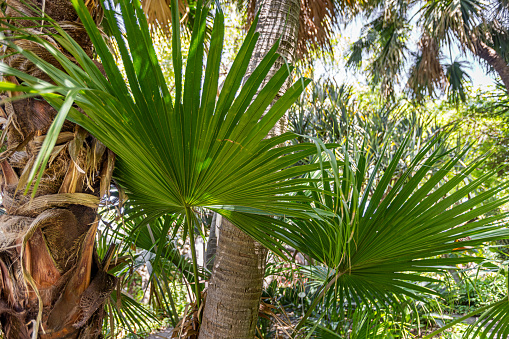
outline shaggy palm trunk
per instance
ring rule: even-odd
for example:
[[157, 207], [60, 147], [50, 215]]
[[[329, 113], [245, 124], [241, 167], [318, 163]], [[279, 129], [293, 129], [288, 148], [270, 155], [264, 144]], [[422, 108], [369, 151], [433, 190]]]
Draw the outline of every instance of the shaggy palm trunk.
[[[227, 220], [223, 218], [212, 276], [209, 283], [199, 339], [215, 338], [253, 338], [255, 334], [264, 275], [267, 250]], [[281, 56], [267, 77], [265, 84], [279, 68], [293, 63], [298, 31], [298, 22], [300, 7], [299, 1], [293, 0], [272, 0], [263, 4], [257, 28], [260, 35], [246, 76], [246, 80], [276, 41], [281, 37], [281, 43], [278, 51]], [[273, 129], [270, 134], [277, 135], [284, 131], [287, 119], [282, 119]], [[288, 87], [284, 86], [280, 93], [281, 96]]]
[[[59, 136], [49, 164], [45, 170], [34, 198], [30, 198], [33, 189], [27, 178], [56, 111], [40, 98], [28, 98], [5, 104], [0, 113], [6, 139], [2, 139], [5, 151], [0, 155], [1, 175], [1, 189], [4, 213], [0, 218], [0, 322], [6, 339], [30, 338], [38, 332], [40, 338], [97, 338], [101, 336], [103, 313], [103, 303], [114, 286], [115, 279], [106, 273], [107, 268], [99, 261], [94, 248], [95, 236], [98, 224], [97, 210], [100, 197], [109, 186], [113, 165], [113, 155], [99, 142], [78, 126], [66, 122]], [[4, 17], [18, 17], [9, 21], [19, 27], [32, 27], [41, 23], [19, 18], [28, 17], [41, 17], [40, 13], [33, 13], [27, 5], [38, 6], [44, 5], [44, 14], [64, 24], [69, 33], [92, 56], [92, 47], [87, 35], [77, 20], [77, 16], [69, 0], [35, 1], [6, 0]], [[20, 55], [12, 55], [3, 60], [9, 65], [30, 74], [49, 81], [45, 75]], [[33, 52], [58, 67], [58, 65], [41, 46], [26, 40], [18, 40], [16, 44]], [[40, 28], [28, 28], [33, 34], [37, 34], [51, 42], [50, 32]], [[99, 2], [89, 1], [90, 10], [100, 13]], [[6, 77], [8, 81], [17, 82], [15, 77]], [[28, 186], [29, 195], [23, 194]], [[9, 55], [11, 51], [6, 50], [4, 55]]]

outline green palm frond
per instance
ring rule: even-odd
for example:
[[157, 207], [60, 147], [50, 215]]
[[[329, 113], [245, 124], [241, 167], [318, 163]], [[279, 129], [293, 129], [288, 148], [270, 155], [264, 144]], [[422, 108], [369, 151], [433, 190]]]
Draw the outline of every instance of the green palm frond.
[[[99, 230], [97, 241], [97, 250], [104, 263], [109, 249], [114, 249], [116, 257], [112, 256], [107, 265], [108, 272], [116, 276], [120, 284], [111, 296], [111, 302], [105, 306], [110, 316], [105, 321], [110, 333], [122, 330], [133, 331], [142, 329], [149, 330], [157, 321], [155, 313], [161, 313], [167, 315], [173, 325], [177, 324], [179, 316], [177, 312], [172, 290], [176, 281], [181, 281], [183, 277], [189, 283], [194, 283], [193, 266], [191, 260], [181, 255], [172, 238], [166, 236], [172, 223], [182, 223], [182, 220], [175, 219], [170, 216], [164, 216], [143, 227], [138, 227], [134, 221], [125, 219], [117, 225], [107, 213], [107, 209], [103, 211], [102, 222], [105, 226]], [[130, 290], [135, 283], [134, 279], [139, 278], [140, 269], [148, 270], [147, 285], [151, 289], [142, 291], [148, 294], [151, 308], [124, 293], [116, 294], [125, 289]]]
[[475, 316], [481, 313], [477, 321], [469, 326], [465, 334], [464, 338], [487, 338], [491, 339], [498, 338], [507, 338], [509, 335], [509, 298], [506, 297], [503, 299], [475, 310], [451, 322], [437, 330], [423, 337], [423, 339], [429, 339], [440, 333], [465, 320], [470, 317]]
[[[25, 32], [20, 33], [47, 49], [61, 65], [61, 70], [15, 45], [10, 38], [4, 37], [4, 42], [35, 64], [52, 79], [53, 85], [0, 63], [0, 73], [14, 75], [25, 82], [15, 90], [39, 94], [57, 109], [58, 113], [32, 169], [29, 182], [36, 178], [35, 190], [65, 118], [83, 127], [117, 155], [114, 177], [129, 195], [130, 203], [138, 212], [130, 217], [143, 217], [146, 225], [164, 215], [174, 214], [184, 218], [190, 242], [195, 280], [200, 277], [194, 247], [194, 228], [197, 210], [204, 208], [215, 211], [230, 219], [238, 226], [268, 248], [281, 255], [284, 248], [278, 240], [278, 233], [271, 229], [272, 219], [265, 215], [290, 215], [304, 217], [316, 214], [310, 207], [302, 203], [307, 197], [290, 193], [308, 188], [306, 179], [300, 178], [303, 173], [320, 168], [318, 164], [292, 167], [298, 161], [316, 152], [312, 143], [274, 148], [295, 137], [290, 133], [266, 139], [271, 129], [303, 91], [309, 80], [300, 79], [272, 104], [293, 68], [283, 66], [261, 90], [261, 84], [278, 58], [278, 42], [272, 47], [249, 78], [241, 85], [258, 37], [255, 32], [256, 20], [249, 31], [218, 96], [219, 69], [224, 35], [224, 16], [220, 9], [216, 7], [208, 57], [205, 64], [205, 40], [209, 8], [198, 4], [186, 67], [184, 68], [181, 54], [179, 17], [175, 0], [172, 6], [172, 47], [175, 81], [172, 95], [159, 65], [149, 32], [149, 27], [139, 1], [119, 0], [120, 17], [111, 11], [105, 11], [114, 38], [125, 70], [126, 82], [101, 34], [81, 0], [72, 0], [75, 8], [94, 45], [107, 77], [66, 32], [48, 19], [57, 33], [53, 37], [77, 62], [70, 61], [67, 56], [43, 39]], [[11, 83], [1, 83], [0, 90], [14, 90]], [[199, 301], [200, 293], [199, 284], [195, 284], [195, 294]]]
[[154, 325], [154, 323], [159, 323], [159, 321], [153, 313], [144, 308], [145, 307], [126, 294], [113, 291], [110, 297], [109, 301], [106, 305], [109, 319], [105, 319], [104, 323], [107, 330], [112, 337], [116, 336], [120, 332], [129, 333], [134, 335], [142, 330], [142, 331], [149, 332]]
[[[143, 12], [145, 13], [150, 28], [153, 33], [158, 34], [162, 33], [166, 39], [171, 36], [172, 26], [172, 14], [171, 5], [173, 7], [172, 0], [140, 0]], [[177, 0], [177, 9], [180, 15], [180, 23], [184, 34], [190, 36], [196, 19], [199, 14], [197, 0]], [[102, 25], [106, 34], [112, 35], [111, 25], [115, 25], [117, 21], [111, 21], [111, 16], [106, 15]], [[210, 32], [212, 27], [213, 15], [209, 12], [207, 20], [207, 38], [210, 38]], [[104, 9], [106, 11], [110, 11], [114, 13], [119, 4], [119, 0], [113, 0], [109, 3], [114, 4]]]
[[387, 22], [383, 16], [373, 22], [374, 28], [378, 33], [379, 39], [380, 49], [370, 66], [370, 72], [373, 84], [381, 84], [382, 90], [385, 96], [392, 95], [394, 85], [397, 81], [406, 60], [407, 43], [409, 36], [410, 28], [405, 17], [397, 13]]
[[493, 338], [507, 338], [509, 335], [509, 298], [506, 298], [497, 303], [493, 303], [487, 310], [483, 312], [476, 322], [477, 323], [471, 325], [465, 335], [472, 335], [472, 337], [479, 337], [492, 339]]
[[457, 61], [457, 60], [449, 64], [445, 65], [446, 69], [446, 77], [448, 84], [447, 92], [450, 101], [456, 104], [466, 101], [467, 92], [466, 83], [472, 80], [466, 71], [469, 66], [468, 62], [464, 61]]
[[[126, 249], [133, 245], [139, 250], [143, 250], [150, 254], [145, 257], [149, 261], [155, 273], [170, 275], [166, 272], [173, 271], [178, 271], [189, 283], [194, 284], [195, 280], [193, 273], [193, 264], [190, 259], [181, 254], [180, 250], [175, 244], [179, 227], [185, 223], [182, 216], [178, 214], [166, 215], [153, 220], [149, 224], [144, 217], [129, 218], [119, 227], [115, 231], [115, 237], [123, 239], [124, 245]], [[200, 270], [198, 278], [201, 279], [208, 277], [208, 273]], [[124, 213], [127, 217], [130, 213], [128, 206]]]
[[[457, 264], [480, 260], [466, 255], [458, 258], [445, 258], [439, 257], [458, 248], [457, 239], [469, 237], [461, 246], [477, 246], [484, 242], [509, 237], [509, 230], [500, 222], [507, 214], [475, 219], [509, 201], [508, 196], [489, 201], [509, 186], [507, 182], [488, 190], [482, 190], [483, 181], [497, 173], [492, 171], [475, 180], [468, 180], [470, 173], [483, 164], [482, 159], [458, 171], [461, 158], [468, 149], [456, 150], [457, 154], [448, 159], [437, 144], [439, 138], [432, 139], [413, 157], [410, 163], [401, 170], [400, 163], [411, 134], [399, 148], [379, 179], [380, 162], [375, 166], [369, 166], [369, 151], [363, 148], [352, 158], [344, 151], [340, 153], [342, 164], [336, 160], [337, 155], [331, 150], [324, 151], [324, 156], [331, 164], [331, 171], [322, 171], [322, 194], [312, 194], [314, 205], [328, 212], [328, 216], [323, 212], [322, 219], [294, 220], [295, 228], [299, 230], [300, 239], [294, 235], [286, 241], [292, 246], [328, 268], [329, 277], [314, 302], [331, 293], [337, 298], [340, 307], [356, 304], [376, 304], [382, 302], [391, 303], [396, 295], [404, 295], [418, 299], [420, 294], [437, 294], [424, 285], [435, 280], [421, 273], [440, 273], [445, 267], [454, 268]], [[467, 199], [468, 195], [478, 192], [476, 197]]]
[[[53, 37], [75, 57], [81, 67], [70, 62], [65, 55], [37, 37], [29, 37], [44, 45], [61, 63], [66, 72], [61, 71], [25, 51], [19, 50], [53, 78], [55, 86], [1, 65], [3, 74], [13, 74], [23, 79], [28, 86], [40, 93], [55, 106], [61, 108], [56, 120], [61, 123], [68, 113], [68, 118], [84, 127], [118, 155], [115, 177], [126, 189], [132, 204], [137, 206], [148, 219], [171, 213], [185, 214], [186, 210], [201, 207], [219, 210], [234, 210], [242, 207], [242, 212], [303, 215], [303, 205], [294, 201], [285, 193], [304, 188], [302, 180], [292, 178], [318, 165], [295, 168], [287, 167], [315, 151], [312, 145], [299, 145], [274, 149], [278, 145], [292, 138], [291, 134], [265, 139], [271, 128], [300, 94], [309, 81], [304, 79], [298, 81], [263, 115], [292, 69], [283, 66], [252, 101], [263, 80], [277, 58], [276, 43], [241, 89], [240, 85], [258, 36], [251, 28], [217, 99], [218, 80], [224, 28], [222, 12], [217, 8], [207, 64], [203, 64], [206, 21], [208, 10], [205, 6], [195, 23], [184, 83], [178, 25], [173, 24], [173, 60], [175, 79], [175, 93], [173, 98], [161, 72], [139, 2], [120, 1], [123, 22], [118, 22], [113, 31], [128, 79], [126, 84], [98, 30], [79, 0], [74, 3], [102, 61], [107, 79], [67, 34], [57, 27], [59, 34]], [[50, 137], [42, 148], [38, 164], [43, 164], [52, 145]], [[73, 101], [85, 114], [70, 106]], [[57, 124], [50, 135], [56, 135], [59, 129]], [[266, 243], [271, 247], [268, 238], [260, 232]], [[52, 90], [59, 94], [42, 94]], [[120, 26], [125, 29], [125, 38], [121, 31]]]
[[384, 96], [388, 96], [393, 94], [393, 88], [406, 62], [407, 42], [409, 37], [410, 27], [409, 23], [407, 22], [405, 10], [400, 8], [390, 8], [363, 27], [363, 35], [355, 42], [351, 46], [347, 66], [352, 68], [359, 69], [363, 60], [364, 55], [371, 55], [367, 69], [372, 85], [381, 85]]
[[422, 22], [427, 32], [440, 41], [445, 40], [450, 44], [455, 37], [463, 44], [471, 43], [471, 34], [476, 26], [481, 22], [481, 13], [484, 9], [484, 5], [481, 1], [475, 0], [428, 0], [422, 9]]
[[355, 69], [360, 69], [363, 59], [363, 55], [371, 52], [375, 50], [377, 42], [377, 33], [372, 27], [368, 26], [363, 28], [363, 33], [361, 37], [350, 46], [349, 56], [345, 66]]
[[351, 339], [378, 339], [397, 338], [401, 335], [393, 326], [390, 321], [384, 321], [383, 313], [375, 310], [361, 307], [358, 307], [350, 316], [351, 322], [348, 322], [346, 328], [341, 328], [339, 323], [334, 329], [332, 323], [327, 325], [319, 322], [315, 323], [315, 329], [313, 333], [313, 338], [322, 339], [331, 339], [336, 338], [341, 339], [347, 337]]

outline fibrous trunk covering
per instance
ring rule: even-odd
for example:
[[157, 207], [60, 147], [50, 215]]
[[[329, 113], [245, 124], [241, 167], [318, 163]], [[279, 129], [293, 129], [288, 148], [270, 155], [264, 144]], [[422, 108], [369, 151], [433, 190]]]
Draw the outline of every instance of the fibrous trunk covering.
[[[5, 214], [0, 217], [0, 322], [6, 338], [31, 338], [33, 331], [38, 331], [40, 338], [96, 338], [101, 336], [103, 304], [115, 284], [115, 279], [106, 273], [107, 267], [103, 267], [96, 254], [94, 244], [98, 223], [97, 210], [100, 198], [109, 186], [114, 158], [112, 153], [80, 127], [70, 123], [65, 123], [34, 198], [31, 199], [32, 187], [27, 178], [42, 143], [56, 113], [55, 109], [40, 98], [34, 97], [6, 103], [0, 112], [5, 138], [2, 138], [4, 152], [0, 153], [0, 162], [2, 178], [0, 186]], [[27, 6], [41, 7], [44, 1], [44, 14], [64, 24], [69, 33], [91, 55], [92, 47], [86, 33], [78, 22], [76, 13], [68, 0], [36, 1], [6, 0], [4, 17], [13, 17], [9, 22], [19, 27], [30, 27], [41, 23], [20, 18], [42, 16], [36, 10]], [[13, 55], [3, 59], [7, 64], [37, 77], [50, 81], [38, 68], [19, 55]], [[18, 39], [17, 44], [58, 66], [54, 60], [36, 43]], [[29, 28], [54, 44], [48, 30], [39, 28]], [[99, 2], [88, 1], [91, 10], [100, 13]], [[16, 78], [10, 77], [4, 80], [17, 82]], [[30, 186], [28, 194], [24, 195], [26, 186]], [[16, 92], [2, 96], [17, 96]]]
[[[265, 269], [267, 251], [263, 246], [241, 231], [227, 220], [223, 218], [212, 276], [209, 283], [204, 309], [203, 320], [200, 330], [199, 339], [220, 338], [234, 338], [238, 339], [249, 338], [254, 338], [255, 334]], [[298, 29], [300, 4], [295, 0], [273, 0], [264, 3], [261, 9], [257, 30], [260, 34], [245, 78], [246, 80], [277, 40], [282, 38], [278, 52], [281, 56], [275, 64], [262, 85], [262, 88], [279, 68], [292, 64], [294, 60]], [[286, 119], [282, 118], [271, 131], [269, 136], [279, 135], [285, 131]], [[279, 94], [283, 94], [288, 86], [283, 86]]]

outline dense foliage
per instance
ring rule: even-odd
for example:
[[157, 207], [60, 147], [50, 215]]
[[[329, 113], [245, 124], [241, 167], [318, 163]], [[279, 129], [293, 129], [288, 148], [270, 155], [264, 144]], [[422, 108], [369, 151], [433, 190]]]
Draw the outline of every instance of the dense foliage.
[[[194, 326], [199, 323], [205, 281], [210, 277], [205, 246], [222, 216], [271, 250], [257, 334], [268, 339], [283, 330], [293, 338], [427, 338], [446, 330], [444, 337], [505, 337], [509, 334], [507, 193], [508, 143], [507, 115], [509, 103], [505, 89], [474, 93], [462, 92], [458, 100], [427, 101], [404, 93], [382, 98], [375, 92], [327, 81], [311, 83], [310, 79], [300, 78], [279, 98], [277, 93], [294, 68], [284, 66], [264, 86], [262, 82], [278, 58], [276, 42], [248, 80], [242, 81], [258, 37], [253, 23], [229, 68], [227, 76], [220, 74], [225, 33], [224, 15], [219, 5], [212, 9], [199, 2], [194, 10], [192, 33], [188, 48], [181, 48], [178, 3], [173, 0], [171, 46], [155, 47], [140, 2], [118, 1], [118, 15], [111, 10], [105, 11], [111, 37], [106, 39], [93, 21], [82, 0], [72, 1], [92, 41], [105, 73], [58, 24], [45, 18], [54, 31], [52, 38], [65, 48], [65, 52], [31, 31], [18, 29], [18, 33], [46, 48], [61, 66], [57, 67], [15, 44], [17, 36], [3, 36], [3, 43], [37, 65], [52, 81], [37, 79], [1, 63], [0, 72], [22, 79], [22, 85], [1, 81], [0, 89], [41, 96], [59, 110], [28, 179], [37, 181], [48, 161], [64, 121], [68, 118], [94, 135], [117, 156], [114, 180], [101, 208], [102, 223], [96, 241], [98, 257], [110, 261], [109, 272], [120, 279], [105, 305], [104, 336], [136, 337], [166, 326], [175, 327], [174, 335], [193, 337]], [[288, 112], [289, 131], [279, 136], [266, 138], [272, 126]], [[163, 71], [157, 51], [171, 50], [170, 70]], [[474, 320], [470, 326], [462, 325], [465, 319]]]

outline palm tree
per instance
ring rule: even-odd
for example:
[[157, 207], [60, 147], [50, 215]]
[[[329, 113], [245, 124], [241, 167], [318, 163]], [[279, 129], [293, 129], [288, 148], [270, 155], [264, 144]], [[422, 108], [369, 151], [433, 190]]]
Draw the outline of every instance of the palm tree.
[[[207, 298], [199, 338], [251, 338], [255, 337], [258, 314], [266, 263], [267, 249], [261, 244], [239, 229], [227, 219], [223, 219], [214, 264], [214, 269], [207, 290]], [[268, 83], [278, 70], [292, 64], [295, 58], [297, 40], [299, 11], [300, 7], [298, 1], [292, 0], [280, 0], [258, 5], [259, 15], [255, 31], [260, 34], [260, 38], [255, 46], [255, 51], [251, 59], [245, 77], [245, 81], [249, 78], [272, 47], [279, 41], [278, 53], [280, 56], [264, 80], [262, 86]], [[284, 133], [286, 129], [286, 117], [283, 117], [271, 130], [268, 135], [273, 138]], [[284, 95], [290, 84], [288, 80], [280, 89], [276, 99]]]
[[[507, 16], [507, 2], [498, 1], [488, 4], [475, 0], [446, 0], [412, 1], [405, 0], [391, 3], [376, 2], [366, 9], [367, 17], [375, 18], [364, 27], [362, 37], [352, 45], [348, 65], [357, 67], [368, 52], [376, 56], [370, 64], [368, 71], [374, 84], [380, 84], [385, 95], [391, 94], [395, 83], [405, 71], [410, 61], [411, 67], [407, 85], [411, 92], [419, 99], [426, 95], [434, 95], [436, 89], [463, 90], [460, 82], [465, 81], [465, 73], [461, 67], [461, 63], [454, 61], [447, 65], [443, 65], [444, 53], [452, 43], [456, 43], [462, 51], [471, 53], [492, 71], [499, 75], [505, 87], [509, 88], [508, 44], [509, 32], [504, 22]], [[422, 28], [417, 54], [411, 56], [408, 44], [415, 19]]]
[[[265, 138], [272, 128], [309, 82], [303, 79], [295, 83], [277, 100], [278, 93], [291, 72], [291, 67], [281, 67], [269, 80], [262, 84], [278, 59], [278, 43], [268, 51], [237, 94], [258, 38], [253, 25], [216, 101], [223, 34], [223, 16], [218, 8], [212, 35], [202, 91], [201, 85], [206, 21], [209, 8], [199, 5], [193, 33], [192, 48], [189, 54], [185, 80], [183, 85], [178, 13], [174, 10], [173, 31], [173, 62], [175, 69], [175, 99], [171, 97], [155, 56], [144, 15], [137, 3], [120, 2], [129, 50], [118, 25], [111, 25], [129, 81], [128, 88], [95, 24], [82, 3], [75, 1], [76, 9], [103, 63], [107, 81], [97, 66], [81, 48], [58, 26], [51, 28], [59, 33], [53, 36], [75, 60], [70, 60], [61, 51], [38, 36], [25, 31], [29, 38], [44, 47], [66, 73], [16, 45], [14, 39], [6, 39], [5, 43], [44, 71], [52, 82], [34, 78], [6, 65], [0, 67], [5, 75], [15, 74], [30, 87], [2, 84], [5, 90], [35, 91], [60, 110], [41, 149], [39, 159], [34, 166], [43, 168], [51, 153], [59, 129], [58, 122], [68, 118], [88, 130], [118, 156], [115, 178], [129, 193], [132, 205], [138, 209], [137, 216], [144, 216], [145, 225], [167, 213], [183, 216], [192, 247], [194, 243], [193, 229], [198, 209], [207, 208], [223, 215], [274, 252], [281, 253], [280, 244], [261, 228], [268, 220], [256, 216], [260, 213], [302, 215], [306, 207], [296, 203], [286, 193], [302, 186], [303, 181], [294, 177], [316, 165], [294, 169], [287, 166], [314, 152], [314, 147], [307, 145], [274, 149], [273, 146], [283, 143], [291, 137], [284, 135]], [[194, 283], [196, 302], [200, 303], [200, 283]], [[115, 22], [115, 15], [110, 11], [105, 11], [108, 22]], [[193, 254], [194, 276], [199, 277], [196, 259]], [[73, 101], [82, 111], [71, 106]], [[147, 60], [149, 64], [141, 64], [139, 60]]]

